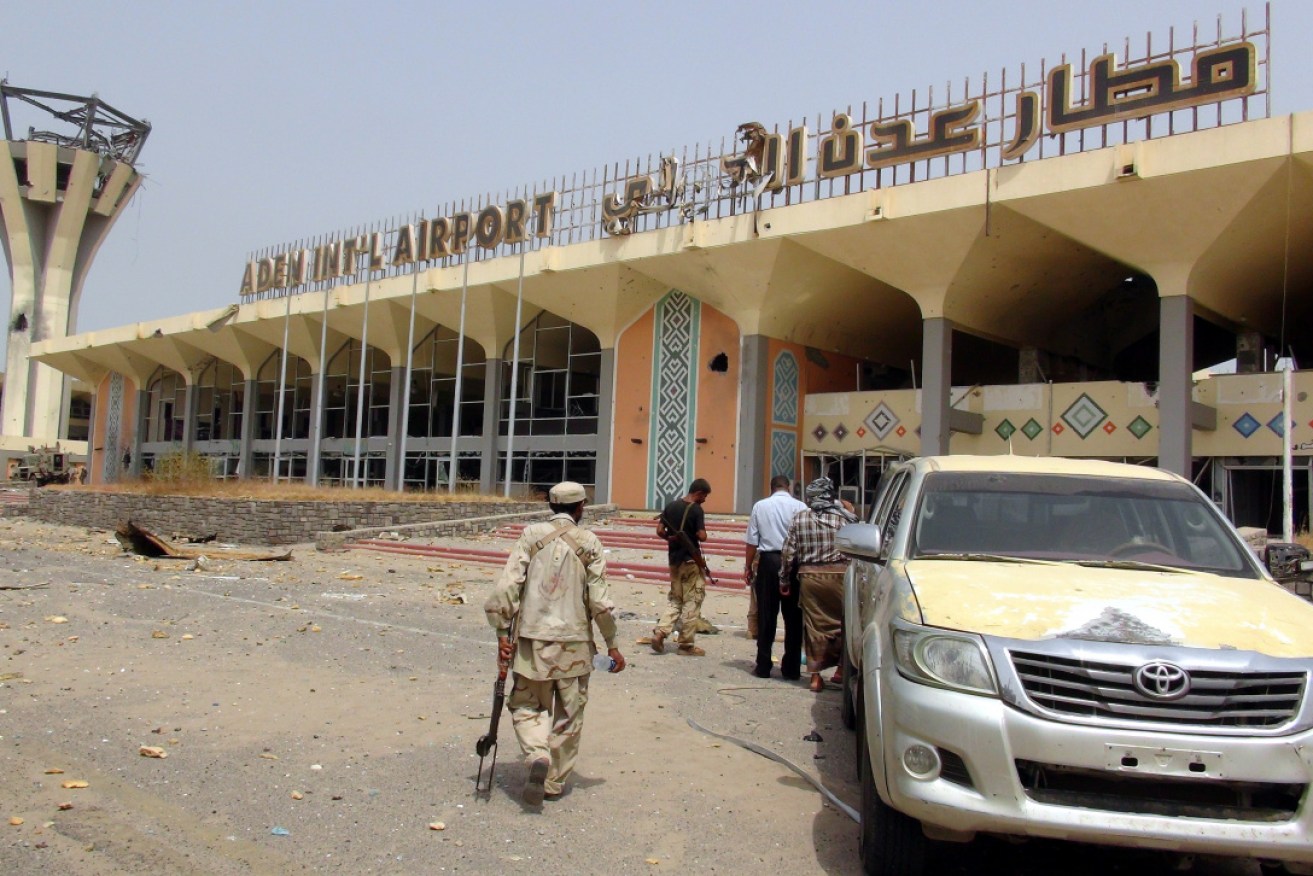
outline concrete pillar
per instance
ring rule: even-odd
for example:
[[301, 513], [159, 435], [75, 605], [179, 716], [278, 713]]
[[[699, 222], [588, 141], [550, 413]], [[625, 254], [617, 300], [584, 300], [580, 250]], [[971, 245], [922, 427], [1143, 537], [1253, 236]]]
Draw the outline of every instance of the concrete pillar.
[[499, 358], [487, 358], [485, 368], [485, 378], [482, 456], [480, 472], [480, 493], [490, 494], [496, 491], [497, 481], [497, 469], [500, 443], [499, 428], [500, 402], [502, 398], [502, 380], [501, 367], [504, 361]]
[[[28, 436], [34, 444], [49, 444], [66, 435], [67, 379], [53, 368], [29, 359], [30, 346], [39, 341], [66, 337], [75, 323], [76, 301], [95, 252], [131, 196], [130, 190], [117, 205], [103, 202], [97, 189], [102, 184], [101, 175], [122, 169], [118, 177], [135, 191], [136, 171], [89, 150], [71, 149], [44, 141], [0, 142], [0, 231], [10, 266], [12, 292], [6, 359], [6, 389], [0, 411], [0, 432], [7, 436]], [[20, 180], [16, 171], [22, 166], [26, 176]]]
[[59, 421], [57, 435], [62, 439], [67, 439], [69, 435], [70, 413], [70, 408], [72, 396], [72, 378], [64, 374], [60, 384], [58, 398]]
[[402, 474], [404, 470], [404, 461], [399, 458], [402, 432], [406, 425], [403, 421], [405, 396], [407, 389], [404, 385], [407, 369], [403, 366], [393, 366], [391, 370], [384, 484], [389, 488], [400, 491], [404, 489]]
[[949, 453], [950, 434], [949, 413], [951, 398], [951, 357], [952, 323], [945, 318], [938, 317], [923, 320], [923, 364], [921, 407], [922, 412], [920, 455], [940, 455]]
[[324, 388], [323, 383], [324, 377], [322, 371], [315, 374], [314, 389], [312, 393], [308, 445], [306, 483], [310, 486], [318, 486], [322, 461], [323, 406], [322, 399]]
[[189, 383], [185, 386], [184, 397], [183, 426], [181, 450], [185, 454], [190, 453], [195, 445], [196, 413], [196, 399], [198, 392], [197, 384]]
[[[99, 380], [92, 384], [93, 388], [90, 405], [85, 470], [87, 477], [87, 483], [96, 483], [103, 482], [103, 478], [93, 479], [94, 470], [93, 465], [95, 449], [99, 437], [96, 427], [96, 420], [99, 407]], [[103, 455], [102, 457], [102, 469], [103, 467]]]
[[132, 443], [130, 464], [126, 473], [131, 478], [139, 478], [142, 472], [142, 445], [146, 438], [145, 432], [147, 427], [150, 399], [150, 392], [144, 388], [137, 391], [136, 420]]
[[253, 379], [247, 379], [244, 383], [244, 389], [238, 466], [239, 478], [245, 480], [252, 478], [253, 454], [253, 438], [255, 426], [255, 419], [257, 388], [257, 381]]
[[1160, 298], [1159, 381], [1158, 389], [1159, 433], [1159, 466], [1188, 478], [1192, 477], [1192, 420], [1193, 302], [1187, 295], [1176, 295]]
[[768, 472], [770, 450], [767, 440], [768, 397], [767, 392], [770, 380], [767, 337], [760, 335], [743, 336], [741, 348], [741, 376], [734, 504], [735, 513], [744, 514], [749, 513], [754, 502], [765, 494], [768, 478], [774, 472]]
[[613, 400], [615, 369], [615, 348], [603, 348], [600, 354], [600, 368], [598, 398], [597, 440], [594, 501], [599, 503], [610, 502], [610, 481], [611, 455], [614, 431], [614, 411]]
[[1046, 366], [1048, 365], [1048, 354], [1032, 346], [1024, 346], [1019, 350], [1018, 373], [1018, 382], [1022, 384], [1030, 384], [1047, 382]]

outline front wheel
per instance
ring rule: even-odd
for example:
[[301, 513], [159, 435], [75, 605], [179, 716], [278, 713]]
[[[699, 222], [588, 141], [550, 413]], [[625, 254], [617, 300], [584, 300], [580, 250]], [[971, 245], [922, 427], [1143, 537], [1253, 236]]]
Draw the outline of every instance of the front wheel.
[[919, 876], [924, 873], [927, 842], [918, 821], [889, 807], [879, 797], [871, 767], [869, 747], [863, 733], [859, 743], [859, 769], [862, 779], [862, 804], [859, 848], [864, 872], [868, 876]]

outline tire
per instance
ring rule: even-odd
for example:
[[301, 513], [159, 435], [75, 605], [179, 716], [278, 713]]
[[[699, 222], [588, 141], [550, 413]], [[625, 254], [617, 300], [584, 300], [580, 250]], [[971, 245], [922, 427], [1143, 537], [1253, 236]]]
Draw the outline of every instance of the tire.
[[1259, 862], [1260, 866], [1260, 872], [1265, 876], [1286, 876], [1292, 872], [1285, 866], [1283, 862], [1271, 860], [1263, 860]]
[[887, 806], [879, 797], [870, 763], [870, 754], [865, 735], [861, 733], [859, 744], [859, 769], [862, 779], [862, 801], [859, 849], [864, 873], [868, 876], [921, 876], [925, 871], [927, 844], [919, 822]]
[[856, 670], [851, 661], [845, 644], [842, 656], [842, 670], [841, 719], [844, 727], [850, 730], [855, 730], [857, 726], [857, 719], [855, 703], [854, 689], [861, 682], [857, 677]]

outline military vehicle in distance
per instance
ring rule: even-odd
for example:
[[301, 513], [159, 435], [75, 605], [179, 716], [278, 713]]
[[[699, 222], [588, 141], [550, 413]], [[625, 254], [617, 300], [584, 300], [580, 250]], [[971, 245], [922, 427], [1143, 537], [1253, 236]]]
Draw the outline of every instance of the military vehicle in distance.
[[13, 470], [12, 479], [17, 481], [35, 482], [36, 486], [41, 487], [51, 484], [65, 484], [70, 482], [74, 472], [67, 453], [57, 445], [37, 447], [29, 445], [29, 452], [20, 457], [19, 463]]

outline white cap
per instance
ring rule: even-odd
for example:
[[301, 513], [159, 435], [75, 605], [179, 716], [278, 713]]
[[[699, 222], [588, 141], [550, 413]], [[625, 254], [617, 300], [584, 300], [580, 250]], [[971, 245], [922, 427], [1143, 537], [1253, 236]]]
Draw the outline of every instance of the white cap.
[[553, 486], [549, 493], [549, 501], [554, 504], [571, 505], [586, 500], [587, 496], [585, 489], [580, 483], [565, 481]]

